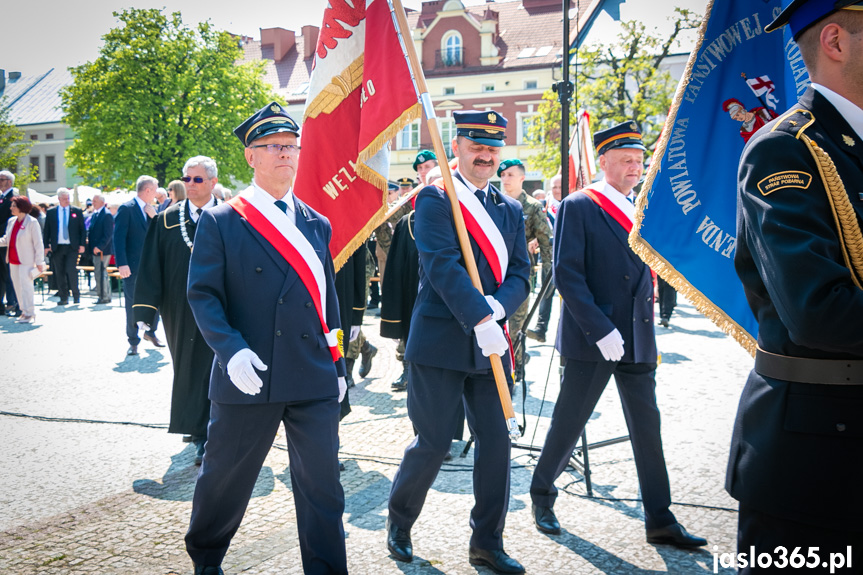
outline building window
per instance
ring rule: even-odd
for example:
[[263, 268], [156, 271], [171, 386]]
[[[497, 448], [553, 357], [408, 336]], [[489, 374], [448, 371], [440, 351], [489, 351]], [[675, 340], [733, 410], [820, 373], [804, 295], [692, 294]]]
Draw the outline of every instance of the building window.
[[36, 134], [31, 134], [30, 137], [31, 140], [38, 140], [38, 135]]
[[455, 87], [453, 86], [443, 87], [443, 95], [447, 96], [456, 94], [455, 93]]
[[399, 133], [397, 139], [397, 149], [401, 150], [408, 149], [417, 149], [419, 146], [419, 122], [414, 122], [404, 127]]
[[533, 90], [537, 89], [537, 84], [538, 86], [537, 80], [525, 80], [524, 85], [524, 89], [527, 90]]
[[450, 31], [443, 35], [441, 43], [441, 62], [444, 67], [462, 66], [463, 59], [462, 56], [462, 38], [459, 32], [455, 31]]
[[439, 122], [441, 137], [448, 160], [453, 158], [451, 142], [456, 136], [456, 128], [454, 120], [451, 118], [442, 118]]
[[[517, 145], [524, 145], [528, 144], [528, 139], [530, 136], [530, 128], [538, 119], [538, 113], [517, 113]], [[544, 139], [540, 133], [540, 144]]]
[[490, 83], [486, 84], [482, 84], [481, 89], [482, 92], [494, 92], [495, 88], [495, 87], [494, 83]]
[[37, 182], [41, 181], [41, 176], [39, 172], [40, 170], [40, 160], [39, 156], [30, 156], [30, 163], [31, 173], [37, 174], [33, 181]]
[[45, 139], [48, 140], [53, 140], [54, 138], [54, 137], [53, 133], [48, 133], [45, 135]]
[[45, 162], [45, 181], [56, 181], [55, 156], [51, 155], [50, 157], [46, 155]]

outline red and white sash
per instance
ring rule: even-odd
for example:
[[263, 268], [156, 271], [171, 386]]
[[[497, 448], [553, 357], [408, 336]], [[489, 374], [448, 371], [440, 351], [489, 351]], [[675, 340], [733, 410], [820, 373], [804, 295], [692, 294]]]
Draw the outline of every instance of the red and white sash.
[[252, 185], [228, 202], [243, 218], [271, 244], [297, 273], [311, 296], [320, 320], [323, 332], [334, 361], [338, 360], [342, 355], [338, 343], [338, 330], [330, 331], [326, 323], [326, 283], [324, 267], [313, 247], [307, 239], [281, 210], [276, 207], [274, 203], [260, 196], [265, 193]]
[[[454, 176], [453, 179], [467, 231], [478, 245], [481, 251], [489, 263], [498, 286], [502, 283], [506, 275], [509, 256], [504, 240], [498, 228], [480, 201], [461, 180]], [[434, 182], [433, 184], [440, 189], [444, 189], [443, 179]], [[491, 202], [491, 197], [486, 200]]]
[[607, 190], [609, 186], [604, 180], [593, 185], [583, 189], [580, 191], [586, 194], [591, 199], [625, 229], [629, 234], [634, 224], [635, 208], [622, 194], [613, 189], [610, 191], [621, 196], [621, 201], [619, 204], [611, 199], [603, 192], [603, 188]]

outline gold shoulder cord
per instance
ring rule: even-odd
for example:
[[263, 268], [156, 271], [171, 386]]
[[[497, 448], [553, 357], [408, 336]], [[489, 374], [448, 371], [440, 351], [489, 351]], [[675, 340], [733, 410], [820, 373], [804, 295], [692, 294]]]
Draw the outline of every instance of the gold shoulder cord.
[[828, 154], [806, 135], [802, 135], [802, 139], [806, 144], [815, 160], [825, 187], [837, 227], [841, 247], [846, 265], [851, 272], [852, 280], [857, 287], [863, 289], [863, 243], [863, 234], [857, 221], [856, 214], [850, 201], [845, 187], [838, 174], [834, 163]]

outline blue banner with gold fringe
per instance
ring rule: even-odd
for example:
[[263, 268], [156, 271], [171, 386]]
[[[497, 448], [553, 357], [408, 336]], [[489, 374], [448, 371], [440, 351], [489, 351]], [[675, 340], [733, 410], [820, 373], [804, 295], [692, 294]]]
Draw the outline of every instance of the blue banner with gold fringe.
[[632, 247], [652, 268], [727, 333], [732, 334], [741, 345], [754, 354], [758, 325], [745, 299], [743, 288], [734, 270], [733, 259], [736, 242], [736, 193], [738, 164], [745, 142], [762, 126], [792, 106], [810, 83], [799, 50], [787, 31], [768, 33], [763, 29], [782, 11], [782, 0], [710, 0], [699, 34], [699, 40], [688, 61], [638, 202], [638, 213], [630, 240]]

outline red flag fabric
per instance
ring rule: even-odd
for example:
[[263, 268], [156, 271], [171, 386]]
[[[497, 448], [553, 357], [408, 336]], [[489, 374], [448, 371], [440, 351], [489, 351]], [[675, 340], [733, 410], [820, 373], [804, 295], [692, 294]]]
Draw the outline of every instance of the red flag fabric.
[[386, 0], [328, 0], [318, 40], [301, 135], [302, 147], [294, 190], [298, 197], [326, 216], [332, 224], [333, 233], [330, 248], [337, 270], [385, 218], [389, 159], [389, 142], [406, 124], [420, 117], [421, 109], [408, 66]]
[[589, 125], [590, 117], [586, 110], [580, 110], [577, 115], [577, 122], [570, 141], [569, 158], [569, 193], [573, 193], [591, 184], [593, 178], [597, 173], [592, 138]]

